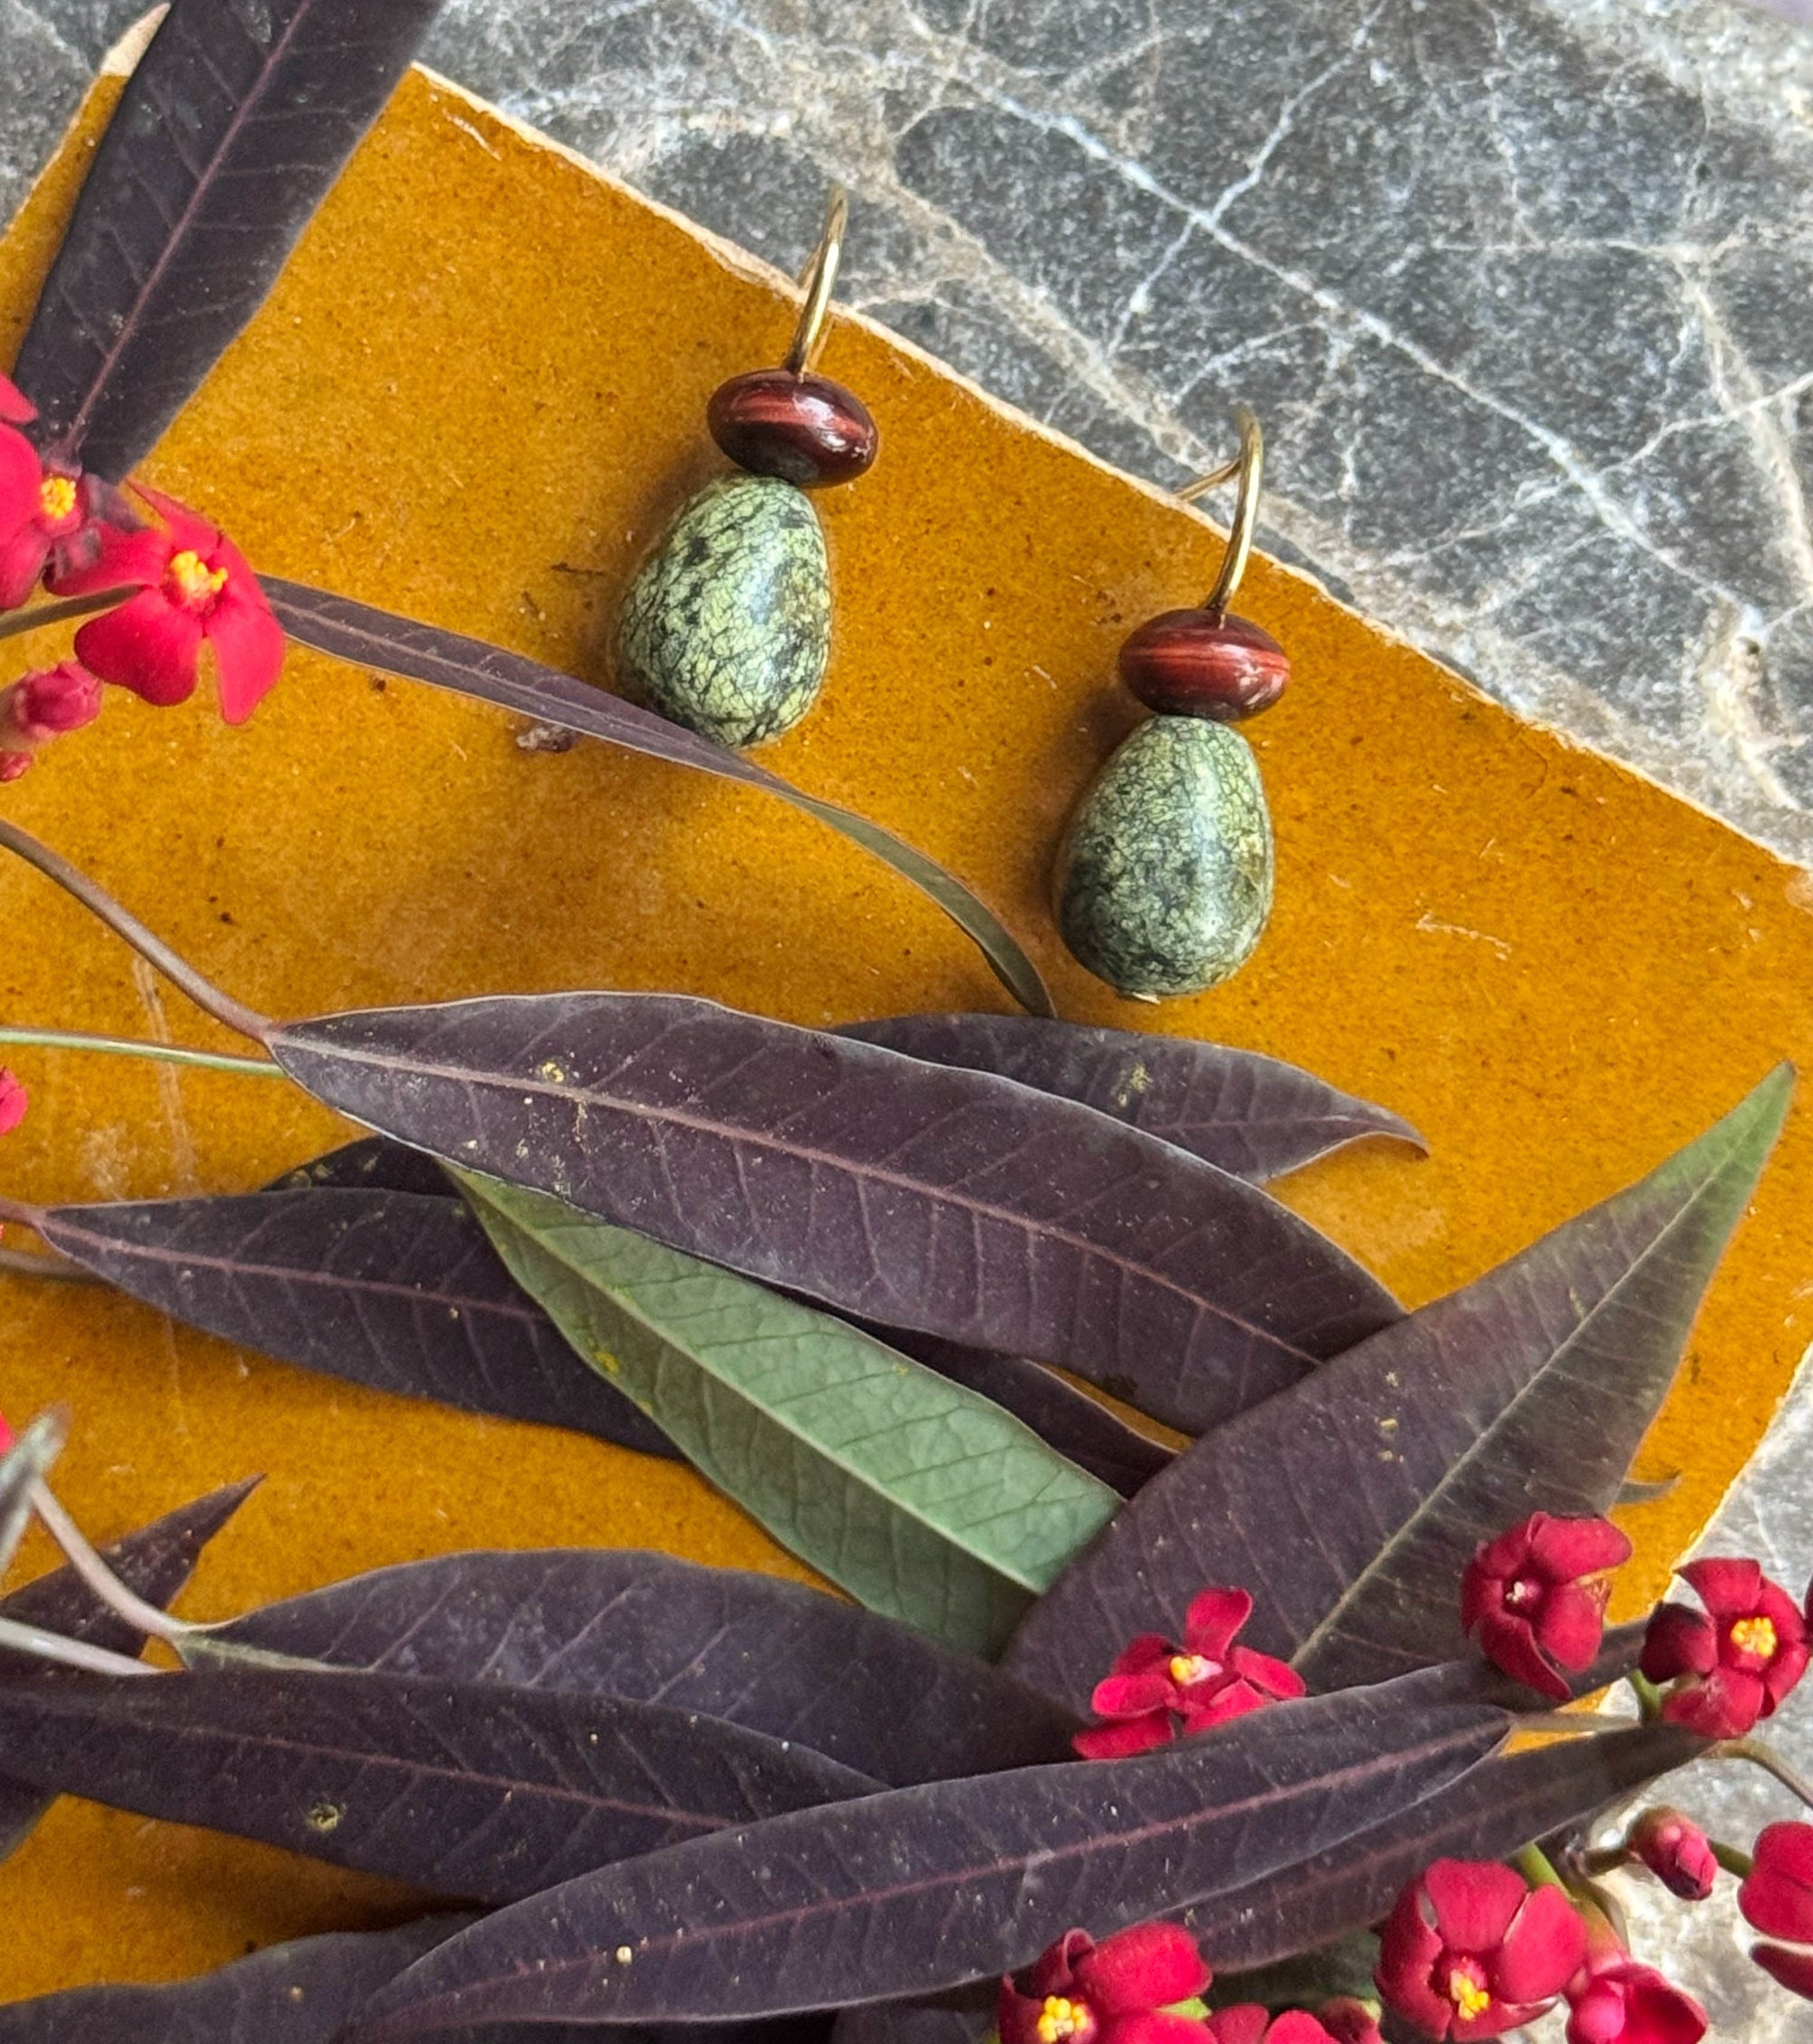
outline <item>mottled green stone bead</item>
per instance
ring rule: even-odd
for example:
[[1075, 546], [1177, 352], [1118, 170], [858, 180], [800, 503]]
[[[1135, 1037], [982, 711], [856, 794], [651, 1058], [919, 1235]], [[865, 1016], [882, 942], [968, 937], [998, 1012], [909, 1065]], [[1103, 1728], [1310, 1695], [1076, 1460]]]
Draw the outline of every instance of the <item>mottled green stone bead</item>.
[[685, 504], [638, 573], [626, 596], [619, 627], [620, 679], [627, 690], [671, 720], [732, 747], [752, 746], [787, 731], [810, 710], [822, 681], [829, 650], [830, 604], [826, 549], [817, 513], [804, 491], [776, 477], [744, 475], [714, 481]]
[[1102, 767], [1074, 814], [1059, 853], [1054, 883], [1056, 911], [1064, 940], [1078, 962], [1125, 995], [1164, 996], [1200, 992], [1229, 977], [1252, 954], [1273, 902], [1274, 859], [1270, 820], [1256, 763], [1247, 741], [1226, 725], [1195, 718], [1159, 715], [1136, 729]]

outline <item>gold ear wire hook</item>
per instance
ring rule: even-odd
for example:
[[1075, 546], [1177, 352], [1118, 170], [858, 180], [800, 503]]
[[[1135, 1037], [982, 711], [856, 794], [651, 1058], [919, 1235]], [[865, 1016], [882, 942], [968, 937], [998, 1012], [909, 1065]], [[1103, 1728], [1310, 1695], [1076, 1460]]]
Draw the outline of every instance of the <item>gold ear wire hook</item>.
[[1237, 475], [1239, 480], [1235, 510], [1225, 553], [1215, 584], [1201, 607], [1218, 618], [1224, 616], [1246, 567], [1256, 533], [1264, 462], [1264, 435], [1256, 415], [1244, 404], [1236, 406], [1235, 414], [1240, 435], [1240, 451], [1232, 460], [1184, 486], [1175, 493], [1185, 501], [1192, 501]]
[[822, 332], [839, 268], [848, 213], [848, 192], [840, 185], [832, 185], [829, 195], [823, 229], [817, 247], [800, 281], [807, 297], [783, 365], [786, 371], [797, 376], [808, 371], [822, 338]]

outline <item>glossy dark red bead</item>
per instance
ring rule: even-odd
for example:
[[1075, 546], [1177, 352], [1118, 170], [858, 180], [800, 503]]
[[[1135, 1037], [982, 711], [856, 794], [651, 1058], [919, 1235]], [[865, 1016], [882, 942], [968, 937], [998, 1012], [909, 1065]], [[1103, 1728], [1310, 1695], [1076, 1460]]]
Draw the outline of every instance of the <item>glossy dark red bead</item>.
[[777, 368], [747, 373], [729, 380], [712, 395], [707, 412], [709, 430], [727, 457], [752, 473], [780, 477], [804, 489], [846, 481], [861, 475], [875, 460], [879, 437], [872, 416], [853, 392], [824, 377]]
[[1123, 683], [1140, 702], [1159, 713], [1194, 716], [1218, 722], [1236, 722], [1256, 714], [1275, 703], [1289, 681], [1289, 660], [1277, 642], [1251, 621], [1231, 615], [1221, 618], [1204, 609], [1177, 609], [1152, 618], [1133, 632], [1121, 646], [1118, 664]]

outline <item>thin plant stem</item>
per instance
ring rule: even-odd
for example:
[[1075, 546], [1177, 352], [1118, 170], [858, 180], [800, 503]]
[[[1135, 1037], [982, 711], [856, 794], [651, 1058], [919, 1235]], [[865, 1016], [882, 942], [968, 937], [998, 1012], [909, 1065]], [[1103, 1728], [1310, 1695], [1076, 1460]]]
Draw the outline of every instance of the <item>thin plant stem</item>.
[[262, 1044], [274, 1026], [269, 1020], [217, 988], [119, 903], [62, 857], [15, 825], [0, 819], [0, 847], [11, 851], [68, 892], [163, 974], [205, 1012], [233, 1031]]
[[1749, 1878], [1753, 1870], [1754, 1864], [1752, 1855], [1740, 1848], [1717, 1839], [1708, 1839], [1709, 1845], [1719, 1866], [1740, 1880]]
[[160, 1671], [141, 1661], [0, 1616], [0, 1647], [92, 1672], [112, 1676], [155, 1677]]
[[0, 1025], [0, 1045], [63, 1050], [141, 1058], [168, 1063], [281, 1080], [286, 1076], [280, 1066], [270, 1061], [96, 1033]]
[[174, 1644], [192, 1633], [210, 1628], [191, 1624], [142, 1599], [118, 1577], [88, 1540], [41, 1477], [33, 1485], [30, 1495], [34, 1510], [82, 1581], [104, 1603], [135, 1630]]
[[1771, 1775], [1809, 1808], [1813, 1808], [1813, 1787], [1766, 1744], [1746, 1739], [1719, 1741], [1709, 1748], [1707, 1757], [1717, 1758], [1730, 1758], [1748, 1760]]
[[99, 1286], [106, 1283], [100, 1276], [63, 1256], [32, 1254], [0, 1247], [0, 1272], [30, 1279], [80, 1285]]
[[1514, 1863], [1532, 1886], [1553, 1886], [1565, 1894], [1569, 1892], [1566, 1883], [1539, 1845], [1533, 1844], [1523, 1848], [1516, 1855]]
[[127, 586], [0, 615], [0, 639], [24, 635], [117, 606], [138, 593], [136, 586]]

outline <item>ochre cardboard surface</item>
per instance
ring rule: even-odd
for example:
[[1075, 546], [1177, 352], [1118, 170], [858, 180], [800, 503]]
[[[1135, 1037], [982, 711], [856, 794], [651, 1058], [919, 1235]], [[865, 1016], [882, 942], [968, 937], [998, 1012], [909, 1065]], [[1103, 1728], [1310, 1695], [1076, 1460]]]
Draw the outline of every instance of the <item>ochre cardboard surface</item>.
[[[823, 366], [864, 396], [884, 436], [872, 474], [821, 499], [834, 567], [836, 650], [822, 705], [763, 759], [785, 776], [885, 821], [965, 875], [1023, 935], [1070, 1017], [1214, 1037], [1285, 1055], [1411, 1117], [1433, 1154], [1369, 1145], [1297, 1176], [1285, 1195], [1417, 1303], [1465, 1281], [1687, 1141], [1784, 1055], [1813, 1062], [1813, 896], [1804, 877], [1657, 789], [1511, 717], [1290, 573], [1256, 559], [1240, 604], [1290, 649], [1296, 680], [1283, 705], [1252, 726], [1277, 821], [1278, 910], [1256, 961], [1224, 990], [1157, 1009], [1120, 1002], [1062, 956], [1044, 900], [1048, 863], [1069, 804], [1134, 714], [1110, 681], [1118, 640], [1145, 615], [1202, 596], [1220, 551], [1210, 526], [1010, 415], [877, 331], [839, 320]], [[411, 76], [255, 321], [149, 465], [148, 478], [221, 520], [259, 566], [441, 622], [598, 678], [616, 602], [640, 549], [678, 499], [720, 468], [701, 416], [719, 380], [780, 357], [796, 301], [779, 283], [435, 81]], [[4, 793], [6, 811], [97, 876], [224, 986], [268, 1012], [587, 985], [683, 989], [803, 1022], [1002, 1002], [969, 945], [911, 890], [840, 839], [771, 799], [591, 745], [557, 756], [519, 750], [512, 721], [479, 705], [301, 655], [248, 728], [225, 731], [208, 701], [155, 712], [115, 693], [103, 720]], [[207, 1562], [185, 1610], [207, 1617], [385, 1563], [466, 1546], [649, 1543], [712, 1562], [794, 1564], [687, 1473], [588, 1442], [361, 1393], [175, 1328], [121, 1299], [0, 1277], [0, 1405], [17, 1418], [54, 1399], [76, 1414], [59, 1488], [98, 1538], [253, 1469], [269, 1480]], [[284, 1935], [380, 1917], [395, 1893], [280, 1854], [64, 1803], [0, 1875], [0, 1996], [196, 1971]], [[34, 1113], [0, 1150], [0, 1186], [34, 1200], [243, 1188], [334, 1141], [340, 1126], [281, 1086], [63, 1054], [15, 1053]], [[1646, 1474], [1685, 1473], [1671, 1497], [1627, 1515], [1640, 1548], [1625, 1602], [1654, 1591], [1756, 1443], [1813, 1327], [1813, 1123], [1804, 1099], [1694, 1335], [1684, 1380], [1643, 1458]], [[227, 1042], [34, 875], [0, 863], [0, 1014], [12, 1021]], [[114, 89], [104, 84], [0, 251], [0, 361], [9, 359]], [[26, 664], [18, 641], [0, 649], [0, 683]]]

